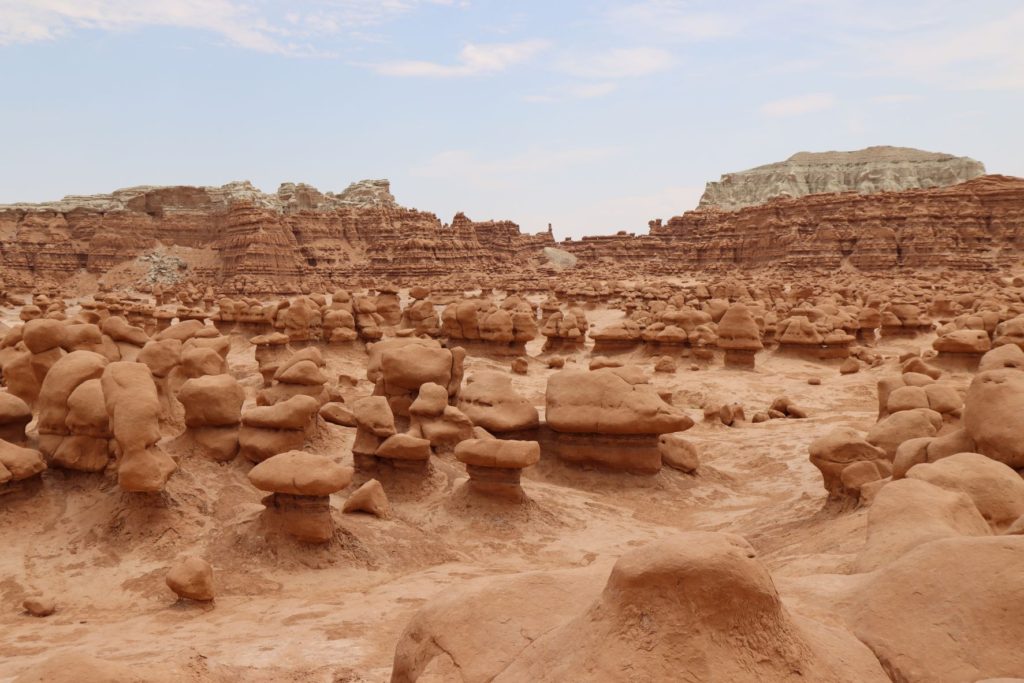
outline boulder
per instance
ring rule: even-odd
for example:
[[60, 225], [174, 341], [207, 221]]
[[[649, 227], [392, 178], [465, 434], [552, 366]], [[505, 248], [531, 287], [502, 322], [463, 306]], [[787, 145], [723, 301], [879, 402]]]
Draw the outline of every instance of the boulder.
[[213, 569], [209, 563], [199, 557], [188, 557], [174, 564], [164, 579], [168, 587], [180, 598], [203, 602], [208, 602], [214, 599]]

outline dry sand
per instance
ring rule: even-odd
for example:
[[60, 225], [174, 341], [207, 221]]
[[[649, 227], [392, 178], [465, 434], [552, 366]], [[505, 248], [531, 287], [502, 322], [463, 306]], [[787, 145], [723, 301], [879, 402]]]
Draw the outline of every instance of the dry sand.
[[[890, 358], [884, 366], [841, 377], [837, 364], [815, 363], [761, 354], [756, 372], [726, 370], [717, 365], [694, 372], [683, 358], [678, 373], [653, 377], [697, 423], [686, 435], [702, 449], [702, 467], [694, 477], [667, 468], [653, 477], [577, 469], [546, 460], [523, 474], [530, 503], [520, 509], [483, 503], [460, 492], [465, 469], [450, 456], [435, 458], [433, 476], [423, 484], [385, 485], [395, 514], [391, 520], [340, 514], [344, 493], [331, 499], [339, 529], [336, 539], [322, 548], [265, 540], [259, 533], [260, 494], [246, 480], [247, 465], [185, 458], [162, 495], [123, 494], [104, 476], [51, 470], [35, 493], [7, 495], [0, 506], [0, 681], [9, 681], [30, 666], [65, 648], [133, 665], [184, 665], [193, 681], [214, 674], [246, 681], [388, 681], [396, 641], [416, 608], [445, 587], [472, 577], [536, 570], [592, 566], [604, 573], [624, 551], [651, 540], [693, 529], [731, 531], [747, 537], [770, 568], [782, 591], [805, 597], [829, 577], [800, 582], [799, 576], [844, 572], [864, 542], [865, 513], [826, 510], [820, 473], [808, 462], [807, 445], [837, 424], [866, 429], [876, 419], [876, 380], [893, 370], [899, 351], [931, 343], [923, 339], [883, 343], [878, 349]], [[174, 559], [192, 554], [206, 557], [216, 569], [217, 598], [212, 606], [177, 603], [163, 578]], [[702, 421], [703, 401], [739, 401], [751, 415], [784, 393], [811, 413], [809, 419], [785, 419], [730, 428]], [[363, 379], [350, 395], [367, 394], [365, 352], [328, 353], [330, 371]], [[229, 357], [232, 372], [253, 390], [258, 384], [252, 348], [239, 338]], [[351, 461], [352, 430], [331, 425], [313, 449]], [[515, 387], [541, 408], [548, 368], [534, 361], [527, 376], [513, 376]], [[22, 599], [38, 592], [55, 598], [59, 610], [44, 620], [20, 612]], [[482, 368], [506, 368], [509, 361], [469, 357], [466, 374]], [[598, 310], [587, 313], [600, 328], [616, 314]], [[652, 368], [654, 358], [630, 353], [627, 358]], [[807, 385], [810, 377], [821, 377], [821, 386]]]

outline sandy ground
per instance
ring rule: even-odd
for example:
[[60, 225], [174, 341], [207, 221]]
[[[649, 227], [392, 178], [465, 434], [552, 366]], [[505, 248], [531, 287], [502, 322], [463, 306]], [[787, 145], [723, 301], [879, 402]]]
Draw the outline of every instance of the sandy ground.
[[[530, 503], [516, 509], [471, 498], [461, 490], [465, 469], [450, 457], [437, 458], [427, 481], [383, 481], [395, 513], [391, 520], [339, 513], [345, 493], [332, 499], [339, 533], [321, 549], [264, 538], [259, 522], [260, 495], [246, 480], [247, 465], [185, 458], [162, 496], [124, 495], [104, 476], [50, 471], [35, 490], [0, 497], [0, 681], [12, 680], [25, 668], [62, 649], [77, 649], [101, 658], [141, 665], [181, 665], [197, 681], [213, 670], [251, 681], [388, 681], [395, 644], [411, 614], [431, 596], [467, 578], [530, 570], [592, 566], [608, 568], [625, 549], [684, 530], [723, 530], [743, 534], [765, 559], [783, 590], [790, 577], [843, 572], [864, 541], [864, 511], [840, 513], [827, 508], [819, 473], [806, 459], [809, 441], [838, 424], [867, 429], [877, 413], [875, 382], [895, 370], [895, 356], [903, 349], [928, 343], [922, 339], [880, 345], [888, 360], [884, 366], [841, 377], [837, 366], [760, 354], [756, 372], [724, 370], [718, 362], [695, 372], [684, 358], [676, 375], [654, 375], [655, 385], [673, 391], [673, 401], [698, 422], [687, 434], [702, 448], [702, 466], [696, 477], [668, 469], [653, 477], [568, 468], [545, 460], [523, 476]], [[201, 555], [214, 564], [218, 594], [213, 606], [178, 603], [163, 581], [167, 568], [178, 556]], [[810, 411], [810, 418], [729, 427], [702, 422], [703, 402], [739, 401], [751, 416], [783, 393]], [[363, 351], [329, 354], [330, 371], [364, 378], [350, 395], [369, 394]], [[312, 448], [350, 463], [353, 430], [331, 426]], [[550, 370], [534, 361], [527, 376], [513, 376], [515, 385], [539, 407]], [[229, 358], [233, 372], [253, 389], [256, 366], [249, 345], [238, 339]], [[55, 597], [59, 611], [44, 620], [24, 615], [19, 605], [34, 592]], [[467, 374], [482, 368], [508, 368], [508, 359], [469, 358]], [[627, 359], [652, 367], [654, 358], [633, 352]], [[592, 319], [607, 322], [615, 314], [595, 310]], [[820, 387], [807, 384], [811, 376], [823, 379]]]

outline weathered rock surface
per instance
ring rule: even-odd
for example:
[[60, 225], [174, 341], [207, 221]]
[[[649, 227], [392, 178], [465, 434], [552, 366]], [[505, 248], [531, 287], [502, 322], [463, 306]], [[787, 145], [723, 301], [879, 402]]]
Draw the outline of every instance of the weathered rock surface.
[[[365, 181], [340, 194], [324, 193], [305, 185], [283, 185], [276, 194], [264, 194], [245, 181], [219, 187], [137, 187], [89, 197], [68, 197], [55, 203], [0, 205], [0, 259], [7, 288], [28, 289], [41, 279], [59, 281], [82, 271], [98, 275], [136, 262], [143, 282], [152, 274], [152, 257], [173, 248], [192, 256], [160, 272], [157, 279], [215, 283], [237, 291], [293, 291], [302, 286], [341, 287], [348, 279], [369, 276], [412, 279], [461, 272], [492, 273], [549, 268], [554, 239], [550, 231], [527, 236], [511, 221], [474, 222], [460, 212], [445, 226], [434, 214], [397, 206], [384, 181]], [[974, 172], [946, 175], [919, 172], [917, 184], [950, 186], [893, 191], [902, 187], [881, 177], [870, 181], [879, 193], [835, 192], [774, 201], [729, 212], [709, 205], [666, 221], [652, 221], [647, 236], [624, 233], [559, 242], [558, 250], [577, 259], [574, 272], [618, 270], [632, 274], [672, 274], [729, 267], [835, 268], [845, 264], [866, 270], [945, 267], [985, 271], [1012, 264], [1024, 249], [1024, 179], [990, 175], [948, 185]], [[826, 189], [843, 190], [841, 183]]]
[[521, 235], [518, 226], [508, 221], [476, 223], [459, 213], [447, 227], [433, 214], [399, 206], [391, 194], [388, 180], [358, 181], [341, 193], [323, 192], [305, 184], [283, 184], [275, 195], [263, 193], [248, 182], [235, 182], [219, 187], [134, 187], [96, 196], [71, 196], [52, 203], [0, 205], [0, 252], [8, 286], [30, 286], [39, 277], [59, 279], [82, 270], [98, 275], [134, 259], [146, 260], [165, 246], [184, 247], [215, 258], [201, 258], [178, 273], [179, 277], [225, 283], [250, 292], [261, 285], [330, 280], [336, 275], [377, 274], [437, 275], [467, 269], [485, 270], [512, 261], [527, 248], [540, 264], [542, 247], [554, 245], [550, 232], [533, 236]]
[[845, 152], [798, 153], [783, 161], [724, 175], [716, 182], [708, 182], [698, 207], [732, 210], [764, 203], [779, 197], [792, 198], [818, 193], [855, 192], [866, 194], [884, 191], [895, 191], [948, 186], [972, 179], [985, 173], [984, 164], [969, 158], [900, 147], [876, 146], [860, 150]]

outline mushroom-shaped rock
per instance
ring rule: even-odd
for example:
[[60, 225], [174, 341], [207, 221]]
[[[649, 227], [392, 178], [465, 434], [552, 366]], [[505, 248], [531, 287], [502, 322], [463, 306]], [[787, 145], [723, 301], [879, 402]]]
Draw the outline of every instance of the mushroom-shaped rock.
[[337, 463], [326, 456], [299, 451], [288, 451], [271, 457], [253, 467], [248, 476], [251, 483], [257, 488], [272, 493], [265, 501], [267, 521], [300, 540], [308, 542], [328, 542], [333, 534], [333, 524], [330, 512], [329, 495], [349, 486], [354, 471]]
[[740, 303], [731, 304], [718, 322], [717, 333], [717, 345], [725, 351], [725, 366], [748, 368], [753, 368], [755, 354], [763, 348], [760, 331], [756, 322], [747, 307]]
[[165, 581], [168, 587], [180, 598], [203, 602], [208, 602], [214, 600], [214, 576], [212, 566], [203, 559], [193, 556], [184, 559], [176, 563], [169, 571], [165, 577]]
[[546, 395], [546, 418], [549, 426], [556, 431], [566, 433], [596, 433], [630, 435], [670, 433], [688, 428], [692, 423], [684, 413], [663, 401], [651, 384], [630, 382], [615, 367], [592, 371], [566, 369], [553, 374], [548, 381]]
[[553, 438], [544, 441], [544, 448], [551, 448], [558, 457], [571, 462], [587, 462], [638, 473], [655, 473], [661, 469], [661, 455], [658, 449], [657, 435], [682, 431], [692, 426], [693, 422], [686, 414], [664, 401], [655, 389], [635, 367], [627, 366], [590, 371], [567, 369], [553, 374], [548, 380], [546, 396], [546, 419]]
[[525, 496], [520, 484], [521, 470], [537, 463], [540, 457], [540, 445], [535, 441], [523, 441], [491, 438], [493, 439], [470, 439], [460, 442], [455, 448], [455, 457], [465, 464], [470, 478], [469, 483], [470, 489], [487, 495], [521, 501]]
[[988, 335], [984, 330], [966, 329], [958, 329], [950, 332], [936, 339], [933, 343], [933, 348], [941, 354], [966, 354], [979, 355], [991, 350], [991, 343]]

